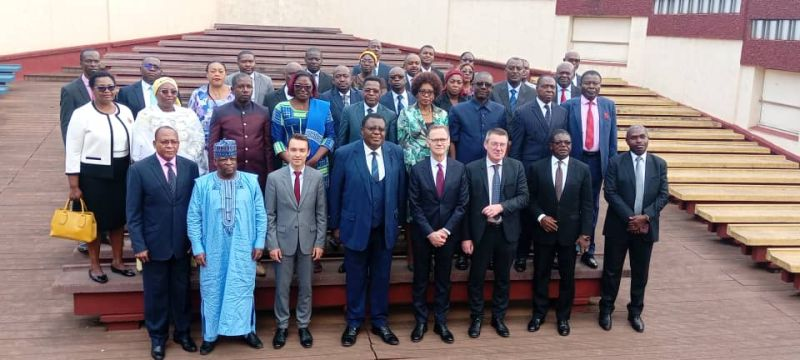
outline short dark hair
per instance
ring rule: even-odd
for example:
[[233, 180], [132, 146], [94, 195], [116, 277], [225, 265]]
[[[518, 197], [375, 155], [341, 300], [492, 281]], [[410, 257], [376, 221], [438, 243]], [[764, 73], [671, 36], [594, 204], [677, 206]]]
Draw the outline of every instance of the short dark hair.
[[231, 80], [231, 87], [235, 88], [240, 80], [244, 78], [248, 78], [251, 76], [247, 74], [242, 72], [240, 72], [233, 76], [233, 77]]
[[320, 48], [314, 47], [310, 47], [308, 48], [307, 48], [304, 54], [304, 57], [308, 55], [309, 53], [313, 52], [317, 52], [321, 55], [322, 55], [322, 51]]
[[214, 60], [213, 60], [206, 63], [205, 71], [208, 72], [209, 69], [212, 64], [220, 64], [225, 70], [227, 73], [227, 69], [225, 65], [222, 61]]
[[469, 51], [466, 51], [462, 53], [459, 57], [459, 58], [463, 58], [464, 56], [468, 54], [473, 55], [474, 58], [474, 54], [473, 53]]
[[419, 52], [421, 52], [425, 49], [428, 48], [434, 51], [435, 53], [435, 48], [431, 45], [426, 45], [428, 44], [424, 45], [420, 48]]
[[602, 77], [600, 73], [598, 71], [594, 70], [588, 70], [581, 74], [581, 84], [583, 81], [583, 77], [586, 75], [594, 75], [600, 78], [600, 79], [602, 83]]
[[312, 75], [308, 72], [304, 70], [301, 70], [292, 75], [287, 84], [287, 91], [289, 95], [294, 97], [295, 95], [294, 85], [298, 79], [302, 77], [306, 77], [310, 80], [312, 88], [311, 90], [310, 97], [313, 98], [317, 96], [317, 86]]
[[570, 133], [567, 131], [563, 129], [554, 129], [550, 134], [548, 142], [551, 143], [553, 143], [555, 141], [555, 137], [561, 135], [566, 135], [569, 137], [570, 137]]
[[106, 77], [111, 78], [112, 82], [116, 85], [116, 81], [113, 75], [110, 73], [104, 70], [99, 70], [90, 75], [89, 80], [89, 84], [90, 88], [94, 88], [97, 79], [102, 77]]
[[505, 129], [501, 128], [493, 128], [489, 130], [488, 130], [486, 134], [485, 140], [486, 142], [491, 135], [496, 135], [503, 136], [507, 138], [509, 137], [508, 133]]
[[241, 60], [241, 57], [244, 55], [252, 55], [254, 58], [255, 56], [255, 55], [252, 51], [248, 50], [241, 50], [237, 55], [237, 61]]
[[287, 145], [293, 140], [303, 141], [306, 142], [307, 146], [308, 146], [309, 141], [307, 136], [301, 133], [293, 133], [291, 137], [289, 139], [287, 143]]
[[99, 51], [93, 48], [88, 48], [80, 51], [79, 58], [80, 61], [83, 61], [84, 59], [85, 54], [91, 52], [97, 52], [99, 55]]
[[556, 81], [555, 77], [549, 74], [541, 74], [537, 80], [537, 85], [539, 85], [544, 78], [549, 78], [556, 82]]
[[366, 123], [369, 119], [379, 119], [386, 123], [386, 119], [380, 114], [376, 112], [374, 113], [370, 113], [364, 116], [362, 120], [361, 127], [363, 129]]
[[434, 96], [438, 96], [441, 92], [443, 87], [442, 83], [440, 79], [437, 75], [432, 72], [420, 72], [413, 78], [411, 93], [416, 97], [422, 85], [426, 84], [430, 84], [433, 88]]
[[381, 78], [373, 75], [369, 75], [371, 76], [368, 76], [364, 79], [363, 84], [365, 84], [369, 81], [371, 81], [378, 82], [380, 88], [385, 88], [386, 86], [385, 81]]

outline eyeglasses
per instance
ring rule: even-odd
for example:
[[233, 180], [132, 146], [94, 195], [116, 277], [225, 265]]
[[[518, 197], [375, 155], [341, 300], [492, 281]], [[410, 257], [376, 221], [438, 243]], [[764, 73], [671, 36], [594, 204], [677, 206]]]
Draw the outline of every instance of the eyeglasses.
[[167, 89], [163, 89], [159, 92], [163, 95], [177, 95], [178, 93], [178, 91], [176, 90]]
[[370, 132], [383, 132], [385, 131], [385, 127], [377, 126], [373, 126], [369, 127], [366, 127], [364, 128]]
[[476, 88], [490, 88], [494, 85], [492, 83], [486, 82], [476, 82], [474, 84]]
[[310, 85], [294, 84], [294, 89], [297, 90], [301, 90], [310, 91], [312, 88], [312, 86]]
[[389, 78], [392, 79], [403, 79], [404, 77], [404, 75], [390, 75]]
[[112, 92], [115, 90], [116, 86], [114, 85], [111, 85], [107, 86], [96, 86], [95, 89], [100, 92], [104, 92], [107, 91]]
[[161, 69], [160, 66], [154, 64], [146, 63], [141, 66], [147, 70], [152, 71], [156, 71]]
[[560, 140], [558, 141], [552, 141], [551, 144], [556, 145], [571, 145], [571, 141], [569, 140]]
[[418, 91], [418, 95], [429, 96], [435, 95], [433, 90], [429, 90], [425, 89], [427, 90], [420, 90]]

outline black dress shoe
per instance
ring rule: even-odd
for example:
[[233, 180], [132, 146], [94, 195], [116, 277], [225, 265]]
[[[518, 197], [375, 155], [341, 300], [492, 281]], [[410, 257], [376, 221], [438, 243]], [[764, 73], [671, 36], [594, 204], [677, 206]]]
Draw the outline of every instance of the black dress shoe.
[[248, 346], [253, 347], [251, 348], [259, 349], [263, 348], [263, 344], [262, 342], [254, 332], [252, 332], [244, 336], [244, 339]]
[[215, 342], [209, 342], [204, 340], [201, 344], [200, 348], [199, 349], [199, 353], [202, 355], [206, 355], [210, 353], [214, 350], [215, 346]]
[[581, 256], [581, 262], [585, 264], [587, 266], [593, 269], [597, 269], [598, 268], [598, 264], [596, 260], [592, 254], [586, 253], [585, 254]]
[[527, 267], [527, 259], [523, 258], [519, 258], [514, 261], [514, 266], [515, 271], [520, 272], [525, 272]]
[[283, 347], [285, 345], [288, 334], [288, 329], [284, 328], [283, 329], [279, 328], [278, 328], [275, 333], [272, 341], [272, 345], [274, 349], [279, 349]]
[[345, 273], [345, 267], [343, 262], [338, 268], [338, 273], [343, 274], [341, 273]]
[[303, 348], [311, 348], [313, 344], [313, 338], [308, 328], [299, 328], [298, 330], [298, 334], [300, 339], [300, 343]]
[[381, 337], [382, 341], [390, 345], [399, 345], [399, 340], [387, 325], [382, 327], [372, 327], [372, 333]]
[[497, 334], [502, 337], [508, 337], [510, 336], [510, 332], [508, 328], [504, 323], [505, 322], [501, 319], [492, 319], [491, 324], [492, 327], [495, 328]]
[[187, 352], [195, 352], [197, 351], [197, 347], [194, 341], [188, 336], [184, 336], [186, 337], [179, 338], [175, 338], [174, 337], [173, 342], [178, 344], [181, 345], [182, 349]]
[[454, 337], [452, 333], [445, 324], [435, 324], [434, 327], [434, 333], [438, 334], [443, 342], [450, 344], [454, 343]]
[[644, 331], [645, 327], [644, 323], [639, 315], [629, 316], [628, 320], [632, 328], [636, 331], [640, 333]]
[[76, 248], [76, 250], [80, 253], [84, 255], [88, 255], [88, 243], [80, 243]]
[[541, 325], [545, 322], [544, 318], [540, 318], [534, 316], [530, 321], [528, 324], [527, 329], [530, 332], [535, 332], [539, 330]]
[[346, 347], [350, 347], [356, 343], [357, 336], [360, 330], [358, 327], [347, 326], [342, 335], [341, 340], [342, 345]]
[[90, 268], [88, 272], [88, 273], [91, 280], [92, 280], [98, 283], [104, 284], [108, 282], [108, 278], [106, 274], [97, 275], [93, 274], [92, 270]]
[[418, 342], [422, 340], [424, 336], [428, 329], [427, 328], [427, 324], [425, 323], [421, 323], [417, 322], [414, 328], [411, 333], [410, 337], [412, 342]]
[[155, 360], [163, 360], [165, 356], [165, 352], [164, 347], [163, 345], [156, 345], [151, 347], [151, 357]]
[[568, 336], [570, 333], [570, 326], [568, 320], [558, 320], [557, 324], [557, 328], [559, 335], [564, 336]]
[[467, 270], [469, 267], [469, 261], [466, 255], [461, 254], [457, 254], [456, 260], [455, 263], [455, 268], [462, 271]]
[[605, 313], [601, 312], [598, 319], [598, 323], [601, 328], [607, 331], [610, 331], [612, 327], [612, 321], [611, 314], [609, 313]]
[[316, 260], [315, 262], [314, 260], [314, 267], [313, 272], [316, 273], [321, 273], [323, 270], [323, 268], [320, 260]]
[[133, 277], [136, 275], [134, 271], [131, 270], [126, 268], [122, 269], [118, 269], [116, 268], [112, 265], [111, 267], [110, 265], [111, 272], [114, 273], [119, 274], [126, 277]]
[[482, 321], [480, 317], [473, 317], [471, 321], [471, 323], [468, 330], [468, 336], [471, 338], [477, 338], [480, 336], [481, 330], [481, 325]]

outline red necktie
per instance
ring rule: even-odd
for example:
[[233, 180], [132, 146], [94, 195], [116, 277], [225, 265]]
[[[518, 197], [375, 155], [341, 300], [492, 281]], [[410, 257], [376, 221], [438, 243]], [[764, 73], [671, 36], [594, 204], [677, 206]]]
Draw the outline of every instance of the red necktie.
[[444, 191], [444, 178], [443, 169], [441, 163], [437, 163], [438, 169], [436, 177], [436, 184], [437, 196], [441, 199], [443, 195]]
[[301, 193], [300, 192], [300, 178], [301, 172], [299, 171], [294, 171], [295, 178], [294, 183], [294, 194], [297, 202], [299, 205]]
[[562, 88], [560, 100], [560, 103], [563, 103], [567, 101], [565, 92], [565, 88]]
[[586, 117], [586, 129], [585, 148], [588, 152], [592, 149], [595, 143], [594, 140], [595, 135], [594, 132], [594, 121], [593, 117], [592, 108], [593, 103], [591, 100], [588, 104], [588, 109]]

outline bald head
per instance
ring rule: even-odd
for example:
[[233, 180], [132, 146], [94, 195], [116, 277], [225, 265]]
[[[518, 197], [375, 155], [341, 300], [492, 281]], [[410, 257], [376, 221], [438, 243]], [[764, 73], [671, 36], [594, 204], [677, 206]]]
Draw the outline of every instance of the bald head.
[[393, 92], [398, 93], [402, 93], [405, 88], [406, 82], [406, 72], [403, 68], [399, 67], [394, 67], [390, 69], [389, 76], [389, 86]]
[[337, 89], [342, 93], [346, 93], [350, 87], [352, 82], [350, 70], [347, 66], [339, 65], [333, 71], [334, 84]]
[[377, 54], [379, 58], [382, 54], [382, 44], [379, 40], [375, 39], [373, 39], [368, 42], [368, 44], [367, 48]]
[[581, 61], [581, 59], [580, 55], [577, 51], [571, 50], [566, 52], [564, 56], [563, 61], [571, 63], [573, 66], [573, 72], [577, 70]]
[[285, 79], [288, 80], [291, 76], [299, 71], [303, 70], [303, 67], [297, 62], [288, 62], [284, 70]]

